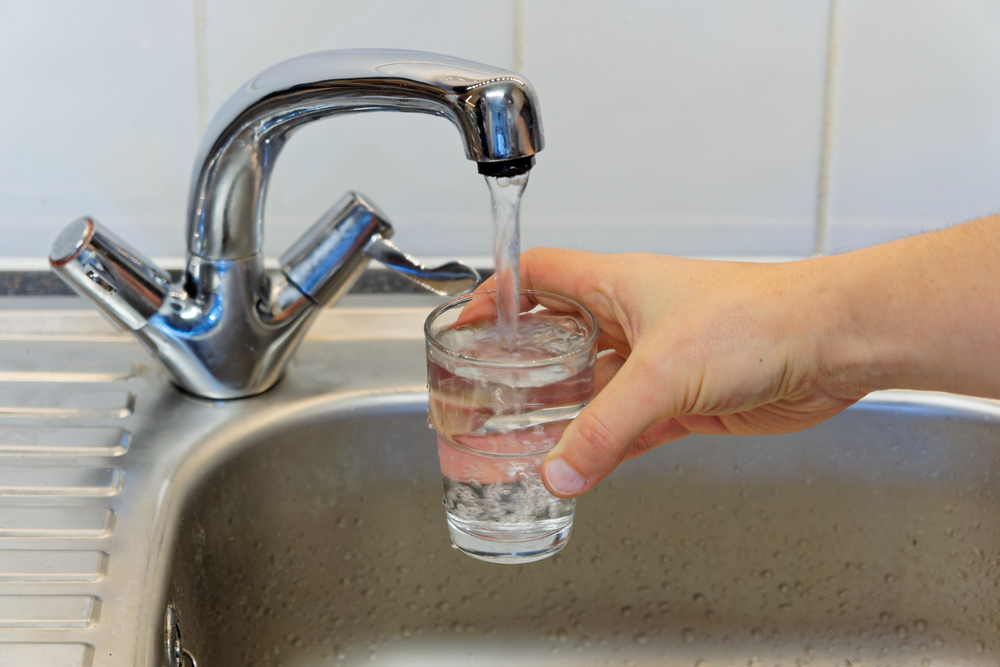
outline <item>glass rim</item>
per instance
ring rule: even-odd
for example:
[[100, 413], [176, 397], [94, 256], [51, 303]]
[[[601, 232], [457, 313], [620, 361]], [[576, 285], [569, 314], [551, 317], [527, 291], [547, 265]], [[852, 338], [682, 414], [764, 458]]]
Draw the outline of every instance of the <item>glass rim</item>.
[[[528, 289], [520, 289], [518, 294], [544, 295], [566, 303], [574, 307], [589, 320], [591, 332], [579, 348], [549, 358], [526, 361], [491, 361], [465, 355], [449, 349], [442, 344], [431, 332], [432, 323], [444, 312], [460, 304], [485, 295], [497, 294], [497, 289], [476, 291], [453, 300], [434, 309], [426, 318], [424, 326], [425, 341], [437, 351], [451, 358], [482, 366], [497, 368], [525, 368], [538, 367], [561, 362], [569, 358], [590, 350], [595, 344], [600, 333], [596, 318], [585, 306], [574, 300], [564, 296], [544, 291]], [[535, 300], [535, 305], [541, 305]]]

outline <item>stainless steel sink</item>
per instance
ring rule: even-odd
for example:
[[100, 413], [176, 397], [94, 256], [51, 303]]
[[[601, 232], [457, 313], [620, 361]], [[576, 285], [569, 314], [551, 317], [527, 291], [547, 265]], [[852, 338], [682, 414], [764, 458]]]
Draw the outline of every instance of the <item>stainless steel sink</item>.
[[368, 664], [405, 665], [695, 665], [996, 664], [1000, 525], [993, 470], [1000, 460], [994, 411], [947, 400], [932, 406], [902, 395], [869, 402], [809, 433], [773, 438], [693, 438], [626, 465], [581, 501], [570, 546], [551, 560], [521, 567], [479, 563], [449, 548], [433, 434], [427, 430], [424, 394], [384, 395], [268, 426], [238, 443], [239, 452], [206, 474], [184, 503], [167, 599], [180, 611], [185, 647], [209, 666]]
[[425, 369], [420, 325], [428, 306], [351, 304], [323, 313], [283, 381], [273, 390], [253, 399], [225, 402], [192, 398], [171, 387], [136, 344], [89, 313], [3, 312], [0, 326], [0, 667], [163, 667], [165, 610], [175, 607], [183, 644], [203, 667], [303, 667], [368, 664], [401, 666], [442, 665], [997, 665], [1000, 652], [1000, 503], [998, 499], [1000, 402], [901, 391], [876, 395], [827, 424], [802, 434], [771, 438], [690, 438], [625, 465], [579, 503], [573, 539], [556, 558], [528, 565], [506, 566], [477, 562], [449, 548], [433, 434], [425, 427]]

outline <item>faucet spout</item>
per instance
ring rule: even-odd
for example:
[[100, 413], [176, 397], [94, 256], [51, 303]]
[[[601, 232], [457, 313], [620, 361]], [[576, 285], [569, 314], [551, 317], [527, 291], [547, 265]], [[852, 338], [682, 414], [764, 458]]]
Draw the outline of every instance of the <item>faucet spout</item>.
[[543, 148], [544, 140], [535, 92], [526, 79], [510, 71], [436, 54], [397, 50], [346, 50], [315, 53], [288, 60], [258, 75], [228, 99], [210, 124], [199, 150], [189, 204], [188, 238], [190, 254], [212, 260], [240, 260], [257, 254], [262, 248], [262, 219], [268, 179], [278, 154], [292, 130], [323, 117], [371, 111], [417, 112], [441, 116], [456, 124], [460, 132], [468, 159], [478, 162], [481, 173], [492, 175], [513, 175], [531, 168], [534, 155]]

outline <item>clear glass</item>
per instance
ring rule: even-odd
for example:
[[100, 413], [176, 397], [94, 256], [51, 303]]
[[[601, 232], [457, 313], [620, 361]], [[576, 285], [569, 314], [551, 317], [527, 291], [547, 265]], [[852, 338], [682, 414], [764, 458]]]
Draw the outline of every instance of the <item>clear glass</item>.
[[453, 545], [470, 556], [491, 562], [522, 563], [549, 557], [564, 547], [571, 533], [575, 501], [552, 496], [543, 485], [540, 472], [545, 455], [555, 446], [572, 417], [593, 397], [598, 328], [595, 319], [583, 306], [561, 296], [521, 289], [516, 340], [500, 337], [496, 312], [496, 292], [483, 290], [433, 310], [426, 322], [430, 424], [436, 430], [444, 487], [444, 504]]

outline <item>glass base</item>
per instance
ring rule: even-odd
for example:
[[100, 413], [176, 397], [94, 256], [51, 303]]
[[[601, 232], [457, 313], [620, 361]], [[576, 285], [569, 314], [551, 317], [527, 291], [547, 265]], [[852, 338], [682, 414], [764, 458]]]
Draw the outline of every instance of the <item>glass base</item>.
[[511, 564], [529, 563], [547, 558], [561, 550], [568, 542], [572, 528], [573, 516], [527, 525], [484, 525], [480, 522], [469, 522], [447, 515], [447, 521], [453, 547], [474, 558], [487, 562]]

